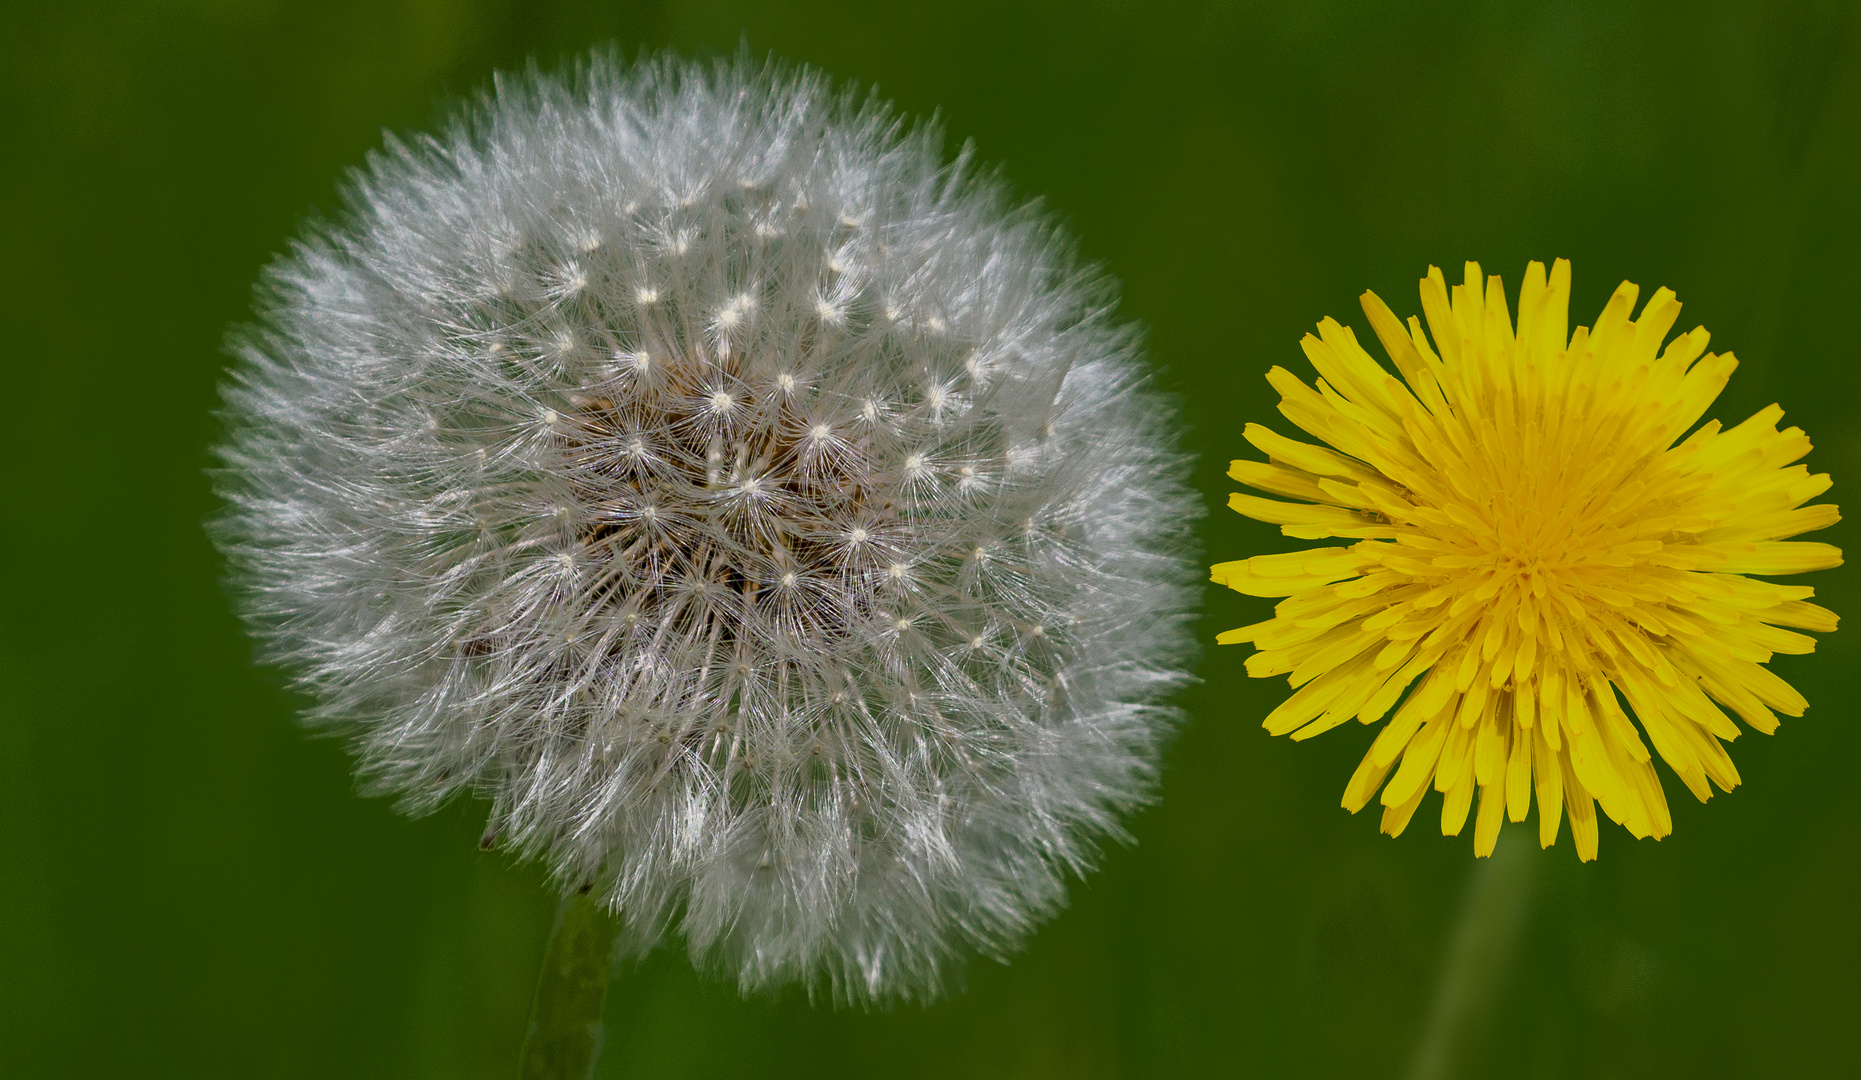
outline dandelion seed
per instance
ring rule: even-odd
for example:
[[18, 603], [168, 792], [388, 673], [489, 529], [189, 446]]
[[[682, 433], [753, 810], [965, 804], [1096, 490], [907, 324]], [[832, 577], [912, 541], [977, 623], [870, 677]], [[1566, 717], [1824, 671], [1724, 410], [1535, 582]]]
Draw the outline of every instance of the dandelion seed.
[[1347, 538], [1357, 543], [1218, 564], [1212, 579], [1246, 594], [1281, 598], [1274, 619], [1220, 634], [1218, 642], [1255, 644], [1246, 669], [1255, 677], [1286, 674], [1297, 691], [1265, 718], [1268, 732], [1305, 740], [1354, 717], [1368, 725], [1390, 716], [1344, 791], [1343, 807], [1356, 813], [1381, 789], [1382, 831], [1400, 835], [1430, 789], [1443, 792], [1442, 833], [1458, 835], [1475, 803], [1475, 855], [1491, 854], [1503, 820], [1524, 821], [1536, 796], [1541, 845], [1551, 846], [1567, 812], [1580, 859], [1594, 859], [1598, 844], [1596, 806], [1636, 837], [1665, 837], [1673, 824], [1653, 759], [1657, 753], [1700, 801], [1740, 782], [1723, 744], [1739, 735], [1725, 708], [1765, 734], [1808, 703], [1762, 664], [1774, 654], [1811, 652], [1815, 640], [1795, 630], [1835, 631], [1838, 617], [1809, 601], [1813, 588], [1754, 580], [1839, 566], [1839, 548], [1786, 539], [1836, 522], [1835, 506], [1810, 503], [1831, 481], [1795, 463], [1811, 450], [1799, 428], [1776, 429], [1783, 411], [1774, 404], [1731, 429], [1700, 421], [1737, 366], [1732, 354], [1709, 354], [1703, 327], [1667, 339], [1681, 305], [1661, 288], [1632, 319], [1638, 288], [1623, 282], [1595, 323], [1567, 335], [1569, 262], [1528, 265], [1514, 323], [1498, 276], [1483, 279], [1477, 263], [1451, 292], [1436, 268], [1420, 284], [1431, 345], [1416, 318], [1405, 326], [1373, 292], [1361, 300], [1371, 326], [1406, 381], [1393, 380], [1345, 327], [1328, 318], [1301, 344], [1321, 377], [1315, 390], [1278, 366], [1268, 376], [1289, 419], [1330, 447], [1298, 442], [1251, 423], [1244, 434], [1269, 460], [1233, 462], [1231, 478], [1295, 503], [1233, 493], [1230, 507], [1301, 539]]
[[[1193, 498], [1133, 334], [1109, 319], [1115, 297], [1047, 221], [1010, 203], [999, 182], [944, 158], [937, 133], [803, 69], [594, 60], [570, 82], [543, 75], [504, 81], [479, 111], [433, 141], [396, 142], [371, 162], [342, 221], [316, 228], [266, 275], [259, 327], [239, 339], [217, 535], [245, 585], [244, 610], [266, 650], [315, 701], [308, 719], [353, 735], [367, 784], [421, 813], [466, 790], [490, 797], [489, 836], [617, 910], [634, 951], [681, 932], [695, 959], [754, 991], [802, 980], [855, 1002], [933, 996], [968, 949], [1001, 955], [1063, 902], [1065, 874], [1086, 868], [1120, 814], [1150, 795], [1160, 739], [1175, 719], [1158, 698], [1184, 679]], [[1006, 476], [1011, 445], [1052, 418], [1051, 446], [1007, 483], [962, 492], [927, 481], [945, 459]], [[816, 261], [769, 260], [756, 225], [795, 252], [859, 247], [858, 266], [823, 303]], [[1005, 523], [1038, 515], [1079, 523], [992, 548], [986, 576], [968, 558]], [[977, 655], [978, 626], [1061, 626], [1036, 647], [1005, 641]], [[988, 394], [953, 393], [978, 347], [997, 355]], [[408, 419], [441, 408], [447, 437], [405, 439]], [[1068, 695], [1035, 701], [1026, 689], [1058, 682]], [[898, 322], [846, 318], [892, 304]], [[743, 266], [769, 266], [766, 281], [733, 277]], [[933, 410], [904, 409], [928, 384]], [[888, 612], [906, 590], [918, 608]]]

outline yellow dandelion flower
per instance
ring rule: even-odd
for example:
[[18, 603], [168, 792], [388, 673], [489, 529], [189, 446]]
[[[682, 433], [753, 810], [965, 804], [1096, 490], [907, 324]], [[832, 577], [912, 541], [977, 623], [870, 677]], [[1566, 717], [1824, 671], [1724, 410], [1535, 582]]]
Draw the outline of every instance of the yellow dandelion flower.
[[1624, 281], [1591, 327], [1566, 335], [1570, 263], [1528, 264], [1515, 329], [1500, 280], [1467, 263], [1465, 283], [1451, 289], [1432, 266], [1419, 291], [1433, 347], [1416, 317], [1405, 326], [1373, 292], [1361, 297], [1370, 324], [1407, 383], [1391, 377], [1344, 326], [1327, 317], [1301, 344], [1320, 377], [1313, 388], [1277, 365], [1267, 374], [1287, 419], [1328, 445], [1311, 445], [1249, 423], [1244, 437], [1269, 460], [1232, 462], [1231, 478], [1294, 502], [1231, 494], [1230, 507], [1299, 539], [1348, 538], [1359, 542], [1216, 564], [1211, 579], [1248, 595], [1283, 598], [1270, 620], [1220, 634], [1219, 643], [1254, 643], [1246, 668], [1255, 678], [1286, 674], [1296, 691], [1264, 720], [1267, 731], [1303, 741], [1354, 717], [1367, 725], [1391, 715], [1345, 789], [1342, 806], [1356, 813], [1382, 788], [1382, 831], [1400, 835], [1430, 788], [1443, 793], [1442, 833], [1458, 835], [1478, 792], [1475, 854], [1491, 853], [1504, 816], [1522, 822], [1537, 792], [1540, 844], [1552, 845], [1567, 810], [1580, 859], [1594, 859], [1598, 841], [1596, 806], [1639, 838], [1669, 834], [1672, 821], [1647, 743], [1701, 801], [1740, 782], [1722, 743], [1739, 735], [1725, 708], [1765, 734], [1808, 703], [1764, 664], [1775, 653], [1810, 653], [1815, 640], [1795, 630], [1835, 631], [1837, 615], [1808, 601], [1814, 589], [1753, 579], [1830, 568], [1842, 563], [1838, 547], [1786, 539], [1838, 521], [1834, 504], [1803, 505], [1829, 489], [1830, 478], [1794, 464], [1812, 449], [1800, 428], [1776, 429], [1783, 410], [1774, 404], [1731, 429], [1700, 420], [1737, 366], [1732, 354], [1708, 354], [1704, 327], [1663, 342], [1681, 310], [1673, 292], [1660, 288], [1633, 319], [1638, 287]]

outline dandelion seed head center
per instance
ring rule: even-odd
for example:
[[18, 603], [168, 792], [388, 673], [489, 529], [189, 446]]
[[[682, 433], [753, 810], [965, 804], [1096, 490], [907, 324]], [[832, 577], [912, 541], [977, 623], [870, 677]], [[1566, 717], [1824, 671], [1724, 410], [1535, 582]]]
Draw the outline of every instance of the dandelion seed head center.
[[[574, 557], [589, 567], [587, 591], [561, 602], [594, 605], [582, 617], [625, 606], [629, 626], [659, 627], [672, 608], [683, 641], [712, 625], [718, 641], [760, 647], [785, 624], [771, 623], [765, 595], [789, 595], [802, 576], [838, 583], [839, 593], [810, 593], [787, 633], [808, 632], [818, 647], [850, 642], [860, 634], [861, 591], [919, 579], [898, 556], [910, 554], [932, 579], [954, 580], [976, 544], [963, 528], [951, 528], [939, 494], [908, 486], [928, 470], [924, 438], [935, 431], [986, 455], [992, 438], [998, 467], [1007, 460], [999, 423], [986, 416], [972, 429], [908, 421], [839, 447], [831, 458], [818, 451], [834, 438], [832, 424], [809, 415], [877, 416], [874, 399], [806, 389], [792, 371], [820, 363], [808, 351], [762, 358], [759, 373], [741, 353], [724, 362], [705, 350], [660, 343], [650, 381], [640, 367], [595, 378], [566, 373], [557, 405], [541, 413], [557, 437], [528, 467], [566, 478], [578, 504], [614, 508], [604, 513], [572, 514], [565, 503], [553, 512], [575, 524]], [[592, 313], [582, 336], [640, 338], [652, 329]], [[879, 580], [862, 571], [856, 551], [877, 550]], [[675, 596], [712, 598], [704, 611]], [[740, 294], [729, 301], [729, 311], [752, 307]], [[490, 529], [500, 537], [521, 526], [509, 523]], [[616, 651], [638, 644], [624, 637], [611, 641]], [[1029, 573], [1025, 563], [1014, 562], [1008, 575]], [[948, 368], [961, 372], [961, 359], [951, 353]], [[521, 317], [509, 335], [522, 340]], [[655, 583], [682, 582], [677, 593]], [[643, 358], [648, 350], [620, 351]]]

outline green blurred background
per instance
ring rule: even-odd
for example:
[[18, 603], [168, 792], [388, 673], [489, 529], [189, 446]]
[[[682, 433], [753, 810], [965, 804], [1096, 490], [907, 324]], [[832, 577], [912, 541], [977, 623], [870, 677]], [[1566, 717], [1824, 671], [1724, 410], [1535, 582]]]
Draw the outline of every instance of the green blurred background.
[[[1327, 313], [1365, 329], [1355, 296], [1369, 286], [1409, 314], [1425, 267], [1478, 259], [1514, 287], [1528, 258], [1575, 260], [1576, 320], [1587, 322], [1621, 278], [1670, 287], [1744, 364], [1713, 414], [1732, 422], [1775, 399], [1819, 442], [1811, 466], [1835, 473], [1838, 500], [1861, 475], [1854, 316], [1861, 287], [1861, 26], [1855, 3], [1167, 3], [946, 0], [897, 4], [202, 0], [167, 4], [11, 3], [0, 19], [6, 133], [0, 175], [0, 403], [0, 1074], [9, 1077], [511, 1077], [553, 903], [536, 868], [475, 850], [483, 807], [466, 803], [419, 822], [356, 795], [341, 745], [301, 734], [276, 674], [252, 666], [202, 530], [223, 330], [248, 310], [250, 282], [306, 214], [335, 207], [336, 180], [389, 130], [419, 131], [498, 68], [559, 59], [601, 42], [715, 55], [741, 40], [878, 87], [911, 113], [941, 112], [953, 144], [972, 137], [1025, 194], [1042, 194], [1125, 283], [1125, 314], [1144, 323], [1165, 384], [1180, 391], [1211, 514], [1204, 533], [1211, 562], [1295, 544], [1221, 509], [1244, 420], [1278, 420], [1263, 373], [1274, 362], [1305, 370], [1296, 340]], [[1808, 715], [1732, 748], [1746, 785], [1702, 808], [1668, 775], [1677, 832], [1658, 844], [1606, 825], [1600, 863], [1579, 866], [1568, 834], [1546, 853], [1511, 826], [1494, 861], [1474, 863], [1470, 837], [1439, 838], [1431, 808], [1396, 842], [1336, 803], [1373, 731], [1353, 725], [1302, 746], [1266, 737], [1258, 720], [1286, 688], [1243, 678], [1243, 649], [1209, 650], [1164, 774], [1163, 799], [1013, 964], [971, 963], [967, 991], [937, 1005], [871, 1013], [813, 1008], [797, 996], [749, 1002], [665, 952], [616, 981], [601, 1076], [1324, 1077], [1861, 1076], [1853, 1019], [1860, 1007], [1857, 643], [1853, 628], [1775, 666], [1815, 703]], [[1262, 617], [1267, 604], [1210, 588], [1202, 636]], [[1815, 578], [1825, 605], [1856, 615], [1851, 573]]]

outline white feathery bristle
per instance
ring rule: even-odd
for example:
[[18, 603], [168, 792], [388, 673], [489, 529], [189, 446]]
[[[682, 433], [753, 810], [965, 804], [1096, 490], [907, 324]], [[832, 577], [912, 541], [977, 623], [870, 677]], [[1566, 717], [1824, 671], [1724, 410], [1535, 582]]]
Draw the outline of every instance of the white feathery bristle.
[[216, 525], [256, 636], [315, 702], [308, 719], [352, 734], [366, 784], [424, 812], [463, 790], [491, 799], [489, 837], [547, 862], [565, 888], [591, 884], [624, 919], [624, 940], [643, 950], [676, 928], [699, 963], [730, 972], [746, 992], [801, 981], [854, 1003], [935, 996], [969, 948], [1001, 957], [1064, 901], [1064, 875], [1083, 871], [1153, 785], [1160, 744], [1177, 717], [1160, 699], [1185, 680], [1197, 501], [1185, 487], [1167, 402], [1147, 388], [1136, 334], [1111, 320], [1115, 292], [1043, 213], [1017, 205], [964, 154], [946, 165], [938, 132], [804, 69], [732, 59], [708, 67], [669, 58], [629, 66], [599, 55], [570, 75], [504, 79], [438, 137], [389, 142], [352, 180], [345, 217], [314, 227], [263, 277], [259, 324], [237, 337], [219, 484], [229, 506]]

